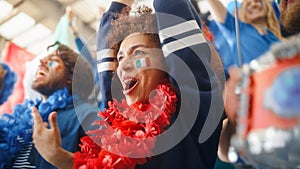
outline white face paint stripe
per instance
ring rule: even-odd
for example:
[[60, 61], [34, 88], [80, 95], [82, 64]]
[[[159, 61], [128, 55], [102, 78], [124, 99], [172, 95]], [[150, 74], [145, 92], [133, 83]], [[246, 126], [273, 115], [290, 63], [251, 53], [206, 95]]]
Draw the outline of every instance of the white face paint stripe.
[[49, 67], [56, 70], [58, 68], [59, 64], [57, 61], [51, 61], [48, 63], [48, 67]]
[[162, 42], [166, 39], [170, 37], [172, 37], [183, 33], [186, 32], [197, 29], [201, 30], [200, 29], [196, 21], [194, 20], [190, 20], [177, 25], [166, 28], [160, 31], [159, 34], [161, 42]]
[[184, 48], [189, 47], [194, 45], [203, 43], [207, 43], [207, 42], [202, 33], [197, 33], [199, 34], [196, 34], [180, 39], [177, 40], [166, 44], [162, 47], [163, 52], [165, 57], [167, 57], [169, 54]]
[[147, 56], [147, 58], [143, 58], [142, 61], [142, 66], [145, 67], [149, 67], [150, 65], [150, 60]]

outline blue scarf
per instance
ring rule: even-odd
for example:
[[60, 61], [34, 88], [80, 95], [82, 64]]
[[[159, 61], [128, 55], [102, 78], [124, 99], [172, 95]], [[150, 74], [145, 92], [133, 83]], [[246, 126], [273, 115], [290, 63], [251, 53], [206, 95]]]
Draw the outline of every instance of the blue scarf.
[[0, 158], [0, 169], [4, 168], [4, 166], [11, 164], [13, 156], [17, 154], [21, 150], [22, 146], [20, 144], [17, 139], [18, 137], [23, 139], [26, 143], [30, 143], [32, 140], [32, 131], [33, 121], [31, 113], [31, 107], [36, 105], [43, 119], [46, 123], [48, 120], [48, 116], [52, 111], [56, 111], [62, 109], [71, 104], [73, 104], [73, 99], [66, 88], [57, 91], [50, 95], [46, 101], [42, 103], [41, 99], [35, 101], [25, 100], [24, 104], [16, 105], [12, 114], [4, 114], [0, 115], [0, 152], [2, 152]]

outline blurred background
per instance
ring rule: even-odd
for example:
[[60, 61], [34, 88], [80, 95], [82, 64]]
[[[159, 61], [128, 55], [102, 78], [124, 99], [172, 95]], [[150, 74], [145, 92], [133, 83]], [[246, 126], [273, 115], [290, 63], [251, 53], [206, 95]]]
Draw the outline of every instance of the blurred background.
[[[4, 49], [6, 42], [12, 42], [18, 46], [35, 55], [39, 55], [49, 44], [53, 43], [55, 36], [54, 36], [56, 27], [61, 17], [63, 16], [66, 6], [70, 6], [72, 9], [76, 17], [77, 25], [79, 31], [85, 39], [94, 38], [92, 35], [97, 31], [99, 22], [103, 13], [107, 8], [111, 1], [112, 0], [0, 0], [0, 52]], [[206, 12], [208, 8], [205, 1], [197, 1], [202, 12]], [[152, 0], [139, 0], [136, 2], [147, 4], [151, 7]], [[92, 39], [88, 41], [97, 43]], [[223, 1], [226, 3], [226, 0]]]
[[[25, 98], [36, 98], [40, 96], [31, 89], [31, 84], [34, 74], [39, 63], [39, 59], [47, 55], [47, 47], [57, 41], [59, 41], [64, 44], [79, 52], [75, 42], [79, 37], [82, 42], [88, 49], [92, 57], [96, 59], [96, 34], [102, 14], [106, 11], [112, 0], [0, 0], [0, 61], [8, 64], [18, 75], [18, 79], [13, 93], [6, 103], [0, 106], [0, 114], [4, 112], [12, 113], [12, 107], [18, 103], [22, 103]], [[193, 0], [198, 6], [203, 14], [208, 11], [208, 5], [207, 0]], [[143, 4], [152, 7], [153, 0], [135, 0], [135, 5], [139, 5]], [[232, 0], [221, 0], [225, 5]], [[73, 17], [67, 12], [71, 7]]]
[[12, 42], [18, 46], [35, 55], [39, 55], [45, 48], [47, 46], [53, 42], [55, 38], [54, 35], [56, 27], [61, 17], [63, 16], [66, 6], [70, 6], [71, 7], [76, 18], [78, 30], [87, 40], [97, 31], [100, 18], [112, 0], [0, 0], [0, 52], [4, 49], [6, 42]]

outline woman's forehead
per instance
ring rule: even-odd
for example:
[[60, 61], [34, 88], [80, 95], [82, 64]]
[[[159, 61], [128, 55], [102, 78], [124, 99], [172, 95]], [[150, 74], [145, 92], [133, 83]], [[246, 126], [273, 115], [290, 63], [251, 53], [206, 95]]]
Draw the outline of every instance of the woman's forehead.
[[130, 46], [134, 46], [140, 44], [144, 44], [144, 46], [154, 47], [155, 46], [155, 42], [152, 41], [149, 35], [148, 35], [144, 33], [143, 33], [135, 32], [137, 33], [133, 33], [129, 35], [125, 38], [124, 39], [121, 44], [120, 49], [126, 47], [126, 48]]
[[136, 32], [137, 33], [133, 33], [124, 38], [124, 41], [123, 39], [122, 44], [127, 41], [134, 41], [139, 40], [140, 41], [144, 39], [145, 38], [147, 38], [145, 34], [144, 33]]

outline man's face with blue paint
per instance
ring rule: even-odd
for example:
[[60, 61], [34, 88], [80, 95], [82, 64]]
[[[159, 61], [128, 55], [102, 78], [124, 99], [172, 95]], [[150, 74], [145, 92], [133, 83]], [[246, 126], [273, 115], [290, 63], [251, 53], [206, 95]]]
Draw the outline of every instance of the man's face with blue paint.
[[53, 52], [53, 53], [42, 59], [40, 59], [40, 64], [36, 73], [34, 80], [32, 84], [32, 88], [40, 93], [45, 96], [49, 96], [50, 95], [55, 91], [62, 88], [67, 86], [68, 82], [68, 79], [66, 73], [66, 67], [63, 60]]

